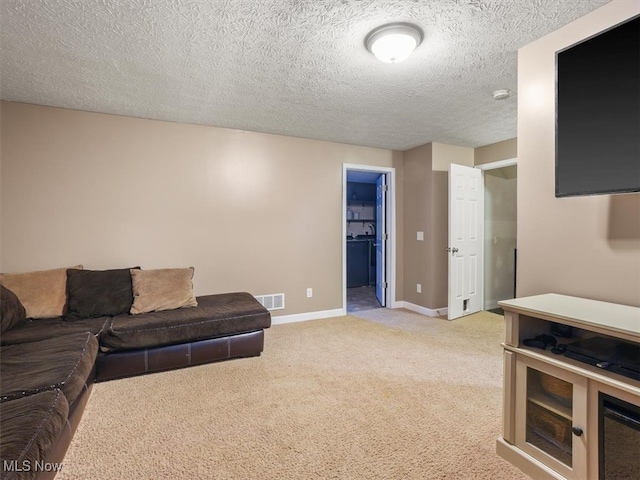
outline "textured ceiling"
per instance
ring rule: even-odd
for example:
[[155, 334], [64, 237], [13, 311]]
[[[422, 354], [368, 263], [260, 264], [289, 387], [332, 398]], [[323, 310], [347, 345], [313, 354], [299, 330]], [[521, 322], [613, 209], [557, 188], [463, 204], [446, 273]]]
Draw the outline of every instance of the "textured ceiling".
[[[115, 0], [1, 0], [0, 5], [0, 35], [1, 97], [6, 100], [154, 119], [233, 128], [401, 150], [432, 142], [474, 147], [516, 137], [517, 49], [605, 4], [608, 0]], [[422, 28], [426, 38], [410, 58], [401, 64], [383, 64], [364, 48], [364, 38], [371, 29], [392, 21], [412, 22]], [[512, 89], [514, 96], [504, 101], [493, 101], [492, 92], [500, 88]]]

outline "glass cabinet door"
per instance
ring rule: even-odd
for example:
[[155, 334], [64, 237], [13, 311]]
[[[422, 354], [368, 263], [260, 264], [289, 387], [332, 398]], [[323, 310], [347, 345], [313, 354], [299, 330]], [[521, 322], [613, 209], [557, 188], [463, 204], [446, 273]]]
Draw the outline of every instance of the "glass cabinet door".
[[534, 446], [568, 466], [572, 467], [573, 390], [573, 384], [569, 382], [527, 366], [526, 405], [526, 426], [525, 441]]
[[[517, 414], [522, 420], [516, 434], [516, 441], [522, 449], [557, 471], [562, 472], [568, 478], [580, 478], [576, 471], [582, 471], [584, 467], [584, 456], [586, 452], [582, 428], [586, 420], [586, 380], [561, 369], [528, 359], [518, 361], [518, 373]], [[577, 452], [579, 460], [575, 459]]]

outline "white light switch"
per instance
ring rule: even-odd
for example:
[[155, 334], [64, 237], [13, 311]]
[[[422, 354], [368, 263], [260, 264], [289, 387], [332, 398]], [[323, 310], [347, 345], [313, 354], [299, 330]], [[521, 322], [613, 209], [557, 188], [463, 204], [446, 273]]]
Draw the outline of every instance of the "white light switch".
[[499, 241], [499, 237], [496, 235], [494, 235], [493, 238], [493, 243], [494, 245], [498, 245]]
[[420, 231], [418, 232], [417, 233], [417, 240], [419, 241], [423, 241], [424, 239], [424, 233]]
[[313, 293], [312, 288], [307, 288], [307, 293], [306, 291], [307, 297], [307, 298], [311, 298], [313, 295]]
[[417, 293], [421, 293], [421, 284], [418, 283], [417, 286]]

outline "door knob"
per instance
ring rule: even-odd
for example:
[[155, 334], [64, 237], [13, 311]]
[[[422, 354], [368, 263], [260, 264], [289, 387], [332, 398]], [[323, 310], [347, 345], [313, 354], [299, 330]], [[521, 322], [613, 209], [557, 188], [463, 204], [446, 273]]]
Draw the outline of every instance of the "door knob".
[[579, 436], [580, 436], [584, 433], [583, 432], [582, 428], [578, 427], [572, 427], [572, 431], [574, 435]]
[[447, 247], [447, 252], [451, 252], [455, 253], [459, 251], [459, 249], [455, 247], [451, 248], [452, 247]]

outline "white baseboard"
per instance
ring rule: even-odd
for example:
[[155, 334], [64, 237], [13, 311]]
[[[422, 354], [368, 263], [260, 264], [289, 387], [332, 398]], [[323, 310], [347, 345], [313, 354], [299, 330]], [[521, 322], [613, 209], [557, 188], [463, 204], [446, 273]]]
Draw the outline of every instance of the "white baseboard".
[[334, 310], [329, 310], [287, 315], [275, 316], [272, 317], [272, 325], [291, 323], [312, 320], [336, 317], [346, 315], [346, 312], [342, 309], [332, 309]]
[[[334, 310], [329, 310], [277, 316], [272, 316], [272, 325], [300, 322], [304, 321], [329, 318], [347, 315], [344, 309], [332, 309]], [[431, 317], [446, 316], [448, 311], [446, 307], [433, 310], [428, 308], [413, 304], [413, 303], [402, 301], [395, 301], [391, 308], [404, 308]]]
[[446, 307], [435, 309], [431, 309], [408, 302], [404, 301], [394, 302], [394, 308], [404, 308], [427, 316], [434, 317], [447, 316], [448, 312], [448, 308]]

